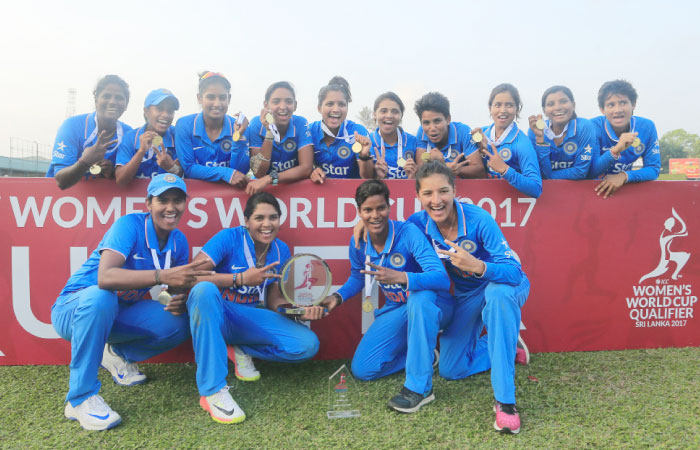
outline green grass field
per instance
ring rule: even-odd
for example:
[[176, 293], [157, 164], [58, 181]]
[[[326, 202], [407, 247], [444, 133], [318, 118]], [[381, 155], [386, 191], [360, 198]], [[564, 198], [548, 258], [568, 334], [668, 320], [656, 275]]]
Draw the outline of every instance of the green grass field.
[[263, 377], [256, 383], [243, 383], [231, 377], [233, 396], [247, 413], [247, 421], [237, 425], [216, 424], [198, 405], [194, 364], [141, 365], [149, 380], [147, 384], [128, 388], [116, 386], [105, 371], [100, 371], [103, 398], [124, 418], [121, 425], [107, 432], [89, 432], [63, 417], [63, 403], [68, 381], [67, 366], [0, 367], [0, 448], [225, 448], [229, 449], [334, 448], [617, 448], [700, 448], [700, 349], [696, 348], [606, 352], [535, 354], [529, 367], [518, 366], [516, 380], [518, 403], [523, 423], [520, 435], [503, 435], [493, 431], [492, 393], [488, 374], [480, 374], [461, 381], [447, 381], [434, 376], [436, 401], [412, 415], [402, 415], [387, 409], [386, 402], [403, 384], [403, 372], [372, 383], [354, 383], [362, 418], [333, 420], [326, 419], [328, 376], [345, 361], [315, 361], [296, 366], [255, 362]]

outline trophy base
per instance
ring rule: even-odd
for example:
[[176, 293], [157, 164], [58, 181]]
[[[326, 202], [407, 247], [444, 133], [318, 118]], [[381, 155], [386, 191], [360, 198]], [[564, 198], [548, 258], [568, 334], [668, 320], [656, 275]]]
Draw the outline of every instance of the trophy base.
[[360, 417], [361, 415], [359, 410], [349, 410], [345, 411], [327, 411], [327, 415], [328, 419], [354, 418]]
[[296, 307], [291, 304], [286, 304], [278, 307], [278, 311], [286, 315], [295, 316], [303, 316], [305, 313], [305, 308], [301, 307]]

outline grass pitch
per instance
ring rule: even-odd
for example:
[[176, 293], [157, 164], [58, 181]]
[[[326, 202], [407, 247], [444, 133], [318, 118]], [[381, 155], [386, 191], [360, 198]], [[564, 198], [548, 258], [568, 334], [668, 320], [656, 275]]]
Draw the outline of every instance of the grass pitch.
[[436, 401], [411, 416], [390, 411], [385, 403], [402, 388], [403, 373], [370, 383], [355, 382], [356, 399], [362, 418], [327, 420], [327, 377], [346, 361], [315, 361], [299, 365], [284, 365], [255, 361], [263, 376], [259, 382], [243, 383], [230, 376], [233, 396], [248, 415], [244, 424], [218, 425], [198, 406], [194, 364], [141, 365], [150, 380], [144, 385], [124, 388], [115, 385], [107, 373], [101, 369], [102, 397], [124, 418], [120, 427], [104, 432], [89, 432], [63, 417], [63, 402], [68, 382], [67, 366], [0, 367], [0, 448], [221, 448], [234, 449], [331, 448], [635, 448], [700, 448], [700, 348], [547, 354], [534, 354], [530, 366], [517, 366], [516, 385], [522, 427], [520, 435], [502, 435], [493, 430], [492, 394], [488, 372], [455, 382], [433, 377]]

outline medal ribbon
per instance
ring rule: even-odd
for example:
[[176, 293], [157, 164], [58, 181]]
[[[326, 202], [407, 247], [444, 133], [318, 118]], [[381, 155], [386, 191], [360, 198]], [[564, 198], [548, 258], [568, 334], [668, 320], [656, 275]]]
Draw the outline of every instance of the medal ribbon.
[[[401, 128], [397, 126], [397, 133], [398, 137], [397, 146], [398, 150], [397, 151], [397, 161], [403, 157], [403, 148]], [[380, 131], [378, 131], [379, 138], [382, 155], [385, 157], [386, 153], [384, 142]]]
[[[365, 299], [371, 297], [373, 286], [376, 280], [374, 275], [365, 274]], [[367, 234], [365, 250], [365, 270], [373, 270], [368, 264], [371, 260], [370, 256], [367, 251], [371, 243], [369, 238], [369, 234]], [[386, 254], [391, 253], [391, 249], [393, 246], [393, 241], [395, 236], [393, 223], [390, 223], [392, 227], [392, 240], [389, 245], [388, 253], [383, 253], [378, 264], [376, 265], [382, 266]]]
[[[244, 253], [247, 264], [249, 268], [256, 268], [255, 260], [253, 259], [251, 251], [249, 248], [247, 240], [244, 235]], [[265, 291], [264, 287], [265, 287], [266, 280], [263, 280], [262, 287], [260, 285], [255, 287], [258, 291], [259, 295], [259, 299], [265, 304]]]
[[506, 129], [497, 140], [495, 136], [496, 128], [494, 123], [487, 138], [488, 142], [496, 146], [496, 147], [500, 146], [510, 133], [515, 125], [514, 120]]
[[[169, 269], [171, 265], [171, 250], [166, 251], [165, 262], [162, 269], [160, 263], [158, 256], [158, 254], [155, 249], [151, 249], [152, 258], [154, 266], [158, 270], [162, 270]], [[161, 284], [161, 288], [165, 291], [169, 286], [165, 284]]]
[[568, 128], [568, 122], [565, 126], [561, 133], [557, 135], [555, 135], [553, 131], [550, 127], [550, 122], [548, 121], [547, 120], [545, 129], [543, 130], [544, 134], [548, 139], [552, 140], [560, 138], [567, 132]]
[[342, 126], [343, 130], [343, 136], [340, 136], [340, 133], [337, 137], [334, 133], [332, 133], [325, 123], [321, 120], [321, 126], [322, 130], [325, 134], [335, 138], [335, 139], [339, 139], [344, 141], [349, 144], [354, 144], [354, 135], [349, 135], [347, 129], [347, 121], [344, 121]]
[[[97, 114], [94, 115], [95, 127], [84, 143], [82, 149], [84, 150], [88, 147], [94, 145], [97, 140], [98, 131]], [[115, 148], [117, 148], [121, 143], [124, 132], [121, 123], [117, 121], [117, 127], [116, 131], [117, 137], [117, 142]]]

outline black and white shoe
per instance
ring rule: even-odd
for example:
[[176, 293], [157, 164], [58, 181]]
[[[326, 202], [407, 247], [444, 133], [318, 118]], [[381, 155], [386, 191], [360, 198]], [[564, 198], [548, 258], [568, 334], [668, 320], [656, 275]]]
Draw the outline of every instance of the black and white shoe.
[[435, 400], [435, 398], [432, 388], [425, 396], [403, 387], [399, 394], [393, 397], [388, 403], [389, 407], [397, 411], [404, 413], [413, 413], [418, 411], [423, 406]]

